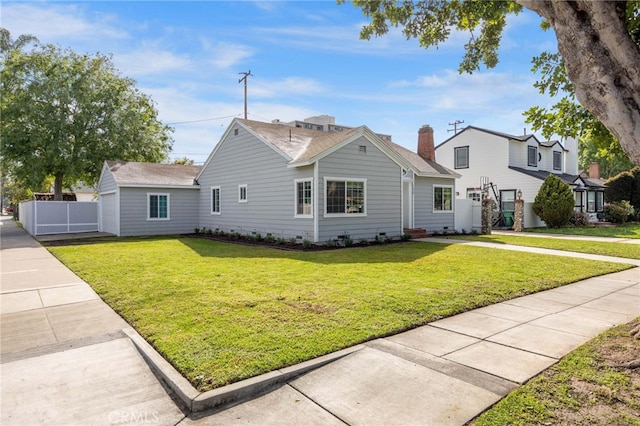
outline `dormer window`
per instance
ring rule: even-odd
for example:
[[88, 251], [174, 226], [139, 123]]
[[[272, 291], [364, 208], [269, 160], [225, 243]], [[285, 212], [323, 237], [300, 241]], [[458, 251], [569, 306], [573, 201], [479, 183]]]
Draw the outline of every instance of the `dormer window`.
[[557, 151], [554, 151], [553, 154], [553, 170], [555, 170], [560, 171], [562, 167], [561, 166], [561, 161], [562, 155], [561, 157], [561, 152]]
[[538, 160], [538, 156], [537, 147], [533, 146], [528, 146], [528, 152], [527, 159], [528, 157], [527, 165], [531, 167], [537, 167]]

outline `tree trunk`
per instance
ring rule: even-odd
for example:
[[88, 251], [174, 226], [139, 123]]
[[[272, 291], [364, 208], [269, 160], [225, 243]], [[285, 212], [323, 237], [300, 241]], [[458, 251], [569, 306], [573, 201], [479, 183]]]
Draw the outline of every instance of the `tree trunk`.
[[547, 19], [555, 31], [558, 42], [558, 49], [564, 60], [568, 76], [573, 83], [577, 99], [616, 136], [624, 150], [636, 165], [640, 165], [640, 49], [634, 43], [627, 30], [625, 16], [627, 1], [604, 1], [582, 0], [569, 1], [549, 0], [515, 0], [520, 4]]
[[63, 201], [63, 173], [56, 173], [55, 175], [54, 192], [54, 201]]

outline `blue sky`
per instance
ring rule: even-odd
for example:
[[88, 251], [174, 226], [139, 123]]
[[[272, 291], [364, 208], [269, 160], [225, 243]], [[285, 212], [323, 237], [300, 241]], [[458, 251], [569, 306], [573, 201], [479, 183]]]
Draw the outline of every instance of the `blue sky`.
[[551, 104], [550, 98], [539, 94], [532, 84], [536, 78], [530, 71], [532, 57], [545, 50], [556, 51], [555, 34], [539, 29], [540, 17], [527, 11], [509, 19], [500, 50], [500, 62], [496, 68], [460, 76], [457, 70], [468, 34], [455, 33], [437, 48], [423, 49], [413, 40], [407, 41], [397, 29], [386, 36], [368, 41], [359, 40], [359, 32], [366, 19], [358, 9], [349, 4], [338, 5], [333, 1], [198, 1], [20, 2], [2, 1], [0, 26], [7, 28], [14, 38], [21, 34], [34, 34], [43, 43], [53, 43], [79, 52], [111, 54], [115, 65], [124, 75], [135, 79], [138, 87], [156, 102], [161, 120], [175, 128], [172, 159], [186, 156], [202, 164], [232, 119], [243, 115], [243, 89], [239, 73], [250, 70], [248, 104], [249, 119], [290, 121], [320, 114], [335, 115], [337, 124], [352, 126], [366, 125], [374, 131], [392, 135], [394, 142], [415, 150], [418, 128], [425, 123], [434, 127], [436, 144], [451, 136], [449, 123], [464, 119], [463, 126], [472, 125], [520, 135], [526, 126], [522, 113], [531, 106]]

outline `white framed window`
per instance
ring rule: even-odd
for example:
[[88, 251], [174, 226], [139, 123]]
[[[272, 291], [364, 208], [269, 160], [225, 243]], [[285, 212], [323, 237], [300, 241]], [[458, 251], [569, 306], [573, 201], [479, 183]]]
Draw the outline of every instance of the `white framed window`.
[[238, 185], [238, 202], [241, 203], [247, 203], [248, 201], [248, 184]]
[[433, 185], [433, 213], [446, 212], [453, 212], [453, 186], [437, 185]]
[[553, 169], [556, 170], [561, 170], [562, 166], [561, 165], [562, 163], [561, 158], [562, 160], [561, 152], [557, 151], [553, 151]]
[[366, 216], [366, 179], [336, 178], [325, 177], [325, 216]]
[[294, 217], [301, 218], [313, 218], [313, 179], [298, 179], [294, 181], [295, 197], [295, 210]]
[[462, 147], [458, 147], [454, 148], [454, 168], [457, 169], [469, 168], [469, 146], [464, 146]]
[[587, 191], [587, 212], [595, 213], [596, 212], [602, 212], [604, 207], [604, 192], [600, 191]]
[[211, 189], [211, 214], [221, 214], [220, 197], [221, 186], [212, 186]]
[[531, 167], [537, 167], [538, 161], [538, 156], [537, 147], [533, 146], [528, 146], [527, 149], [527, 165]]
[[467, 189], [467, 191], [466, 198], [474, 201], [479, 202], [482, 200], [482, 195], [481, 191], [473, 188], [469, 188], [471, 189]]
[[167, 193], [147, 193], [147, 206], [148, 204], [147, 213], [147, 220], [170, 220], [170, 206], [169, 199], [170, 195]]

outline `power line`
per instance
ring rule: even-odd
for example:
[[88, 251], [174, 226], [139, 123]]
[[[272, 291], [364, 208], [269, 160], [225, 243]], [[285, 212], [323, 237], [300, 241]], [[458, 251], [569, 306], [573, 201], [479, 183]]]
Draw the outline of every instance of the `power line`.
[[219, 120], [236, 117], [240, 116], [240, 114], [236, 114], [236, 115], [225, 116], [221, 117], [212, 118], [195, 120], [178, 122], [168, 123], [164, 124], [168, 125], [189, 124], [194, 123]]

